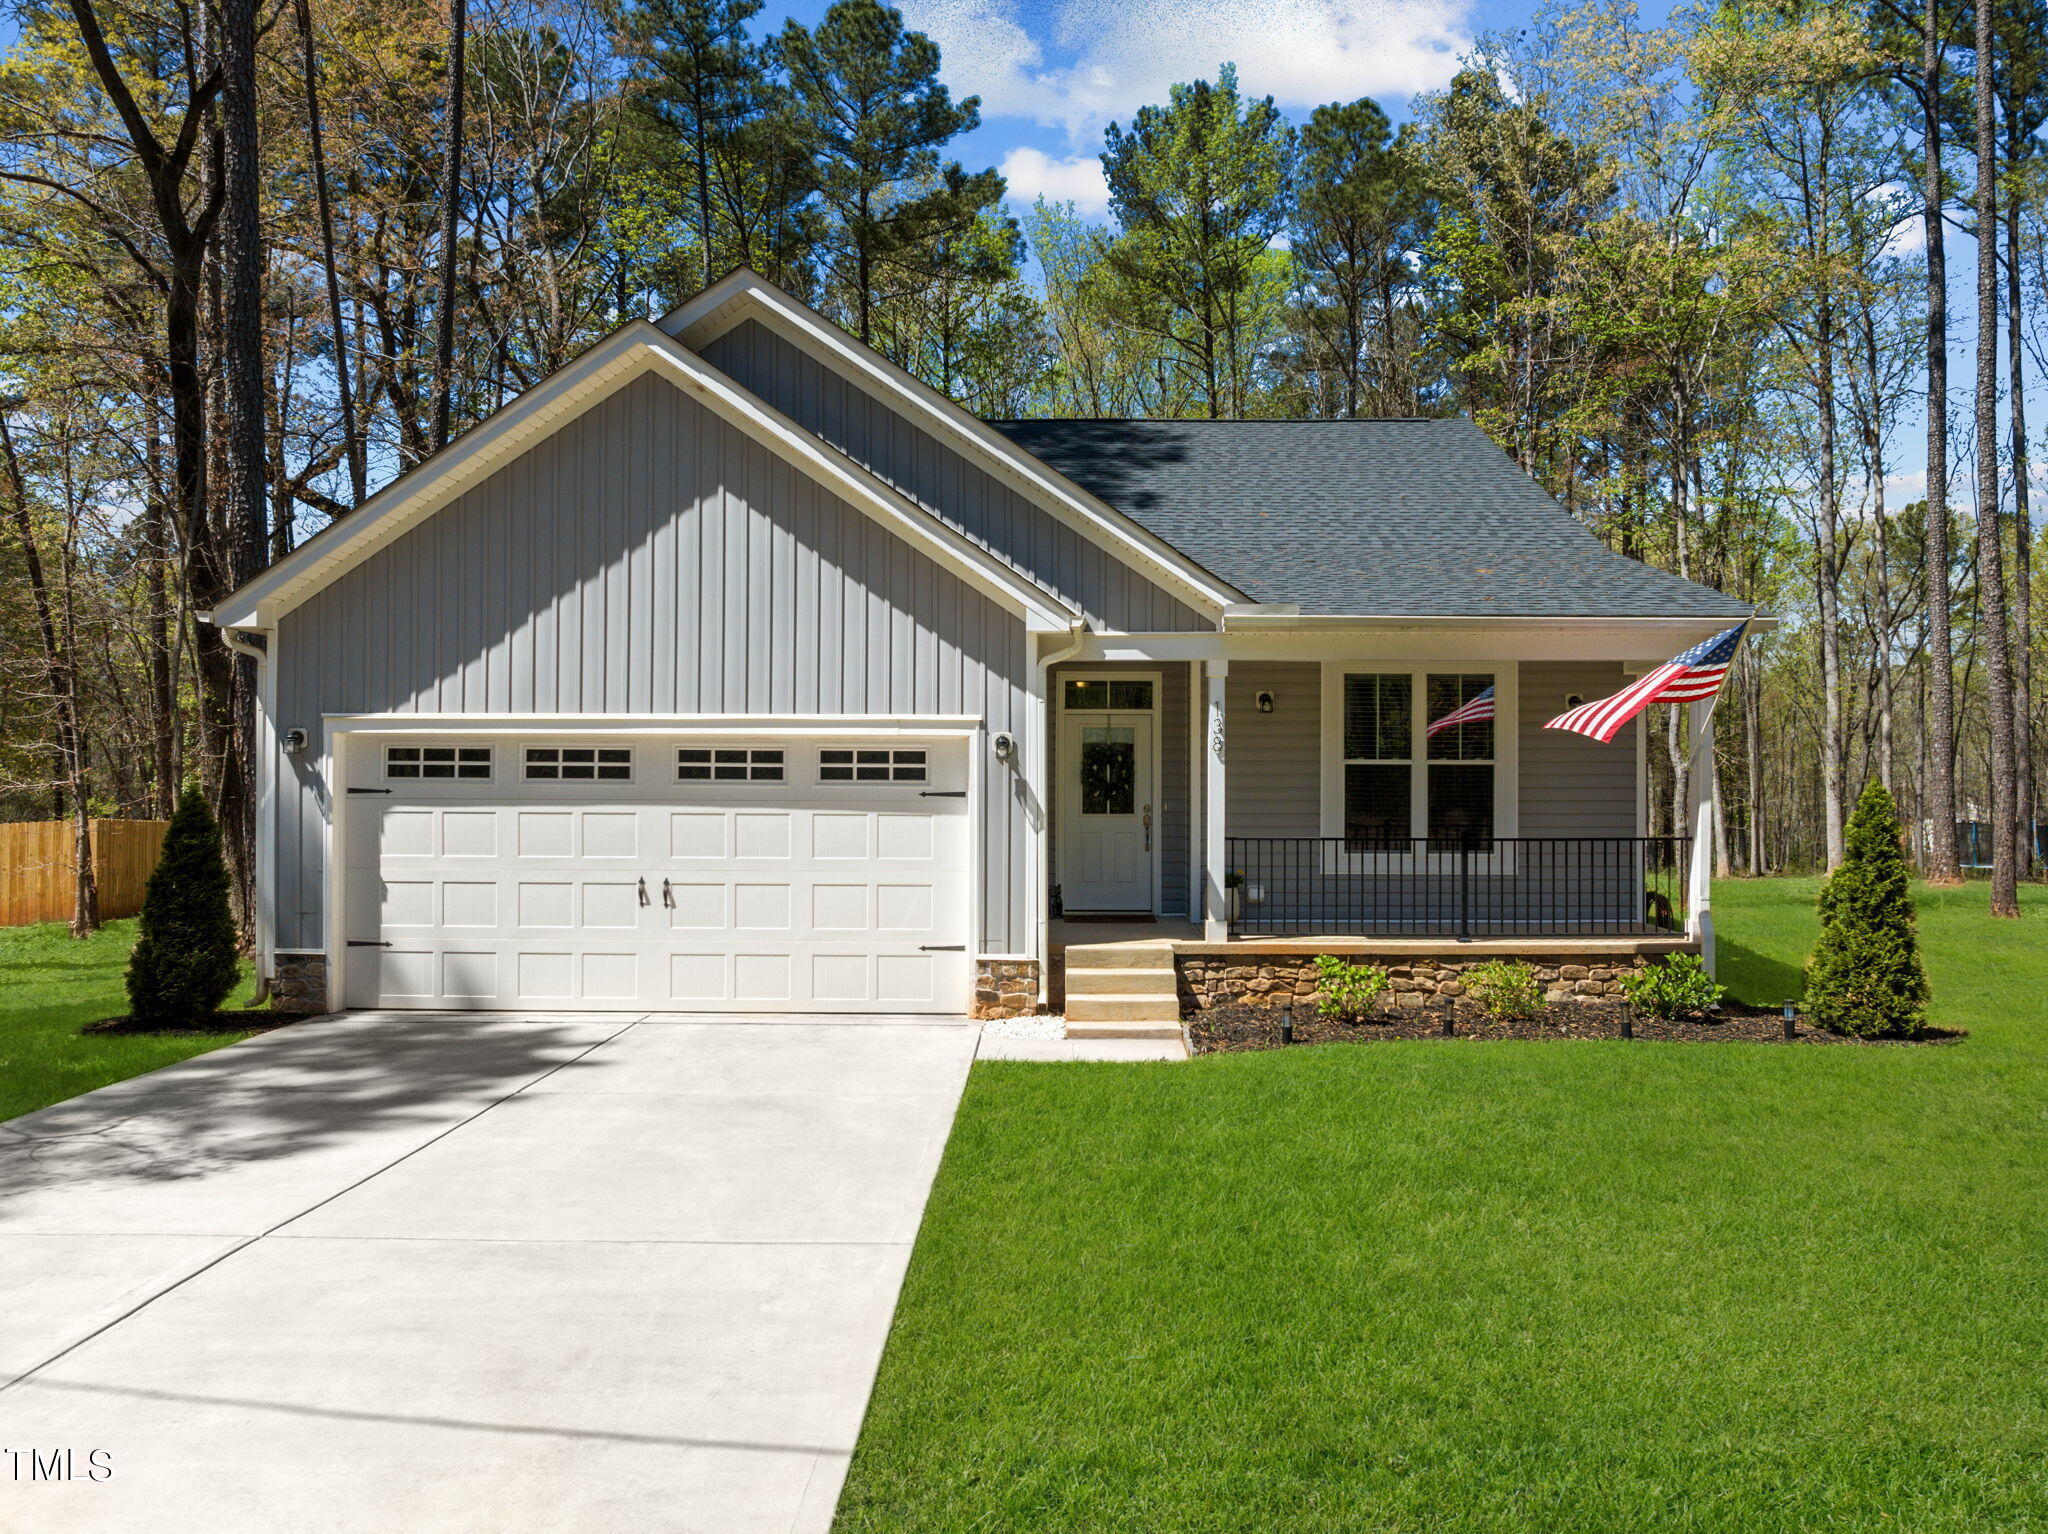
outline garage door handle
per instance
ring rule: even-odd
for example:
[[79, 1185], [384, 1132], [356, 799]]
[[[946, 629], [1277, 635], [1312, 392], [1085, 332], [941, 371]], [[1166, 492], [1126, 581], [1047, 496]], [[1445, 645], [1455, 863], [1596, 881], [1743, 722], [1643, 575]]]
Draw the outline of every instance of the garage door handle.
[[638, 902], [640, 906], [647, 907], [650, 903], [645, 877], [641, 876], [638, 880]]
[[346, 940], [346, 946], [352, 948], [369, 947], [388, 948], [392, 945], [388, 941], [366, 940]]
[[936, 791], [928, 790], [920, 792], [919, 797], [935, 797], [958, 798], [964, 799], [967, 795], [965, 789], [950, 791]]
[[670, 878], [664, 877], [662, 884], [663, 903], [665, 908], [674, 909], [674, 903]]
[[920, 945], [919, 951], [926, 952], [965, 952], [965, 944], [957, 945]]

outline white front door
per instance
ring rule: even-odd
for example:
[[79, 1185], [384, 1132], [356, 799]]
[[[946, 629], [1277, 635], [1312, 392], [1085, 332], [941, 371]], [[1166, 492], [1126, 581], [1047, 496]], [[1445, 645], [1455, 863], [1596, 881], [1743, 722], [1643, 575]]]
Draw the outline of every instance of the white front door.
[[491, 776], [467, 781], [378, 775], [375, 759], [349, 802], [347, 1005], [359, 1007], [441, 1009], [958, 1013], [968, 998], [969, 829], [965, 753], [952, 742], [892, 750], [890, 742], [778, 741], [767, 747], [653, 740], [606, 744], [630, 774], [615, 781], [532, 775], [527, 742], [476, 742]]
[[[1068, 912], [1151, 912], [1155, 902], [1155, 774], [1156, 680], [1150, 677], [1109, 679], [1084, 676], [1063, 681], [1060, 737], [1058, 869], [1063, 907]], [[1085, 707], [1097, 702], [1141, 704], [1145, 707]]]

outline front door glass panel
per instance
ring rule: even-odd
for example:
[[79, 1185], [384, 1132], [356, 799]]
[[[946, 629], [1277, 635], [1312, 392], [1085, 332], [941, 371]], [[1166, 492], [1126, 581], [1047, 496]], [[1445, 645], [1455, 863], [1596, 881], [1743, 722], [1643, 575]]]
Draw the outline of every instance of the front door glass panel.
[[1079, 763], [1081, 810], [1084, 816], [1127, 815], [1134, 813], [1136, 789], [1136, 737], [1134, 729], [1122, 726], [1087, 726], [1082, 733]]

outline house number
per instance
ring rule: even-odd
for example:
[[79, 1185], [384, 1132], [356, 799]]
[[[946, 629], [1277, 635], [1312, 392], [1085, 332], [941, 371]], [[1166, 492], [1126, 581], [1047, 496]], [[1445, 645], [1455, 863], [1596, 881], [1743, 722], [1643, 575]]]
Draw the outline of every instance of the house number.
[[1225, 730], [1223, 720], [1219, 717], [1213, 726], [1211, 743], [1214, 756], [1220, 762], [1225, 759]]

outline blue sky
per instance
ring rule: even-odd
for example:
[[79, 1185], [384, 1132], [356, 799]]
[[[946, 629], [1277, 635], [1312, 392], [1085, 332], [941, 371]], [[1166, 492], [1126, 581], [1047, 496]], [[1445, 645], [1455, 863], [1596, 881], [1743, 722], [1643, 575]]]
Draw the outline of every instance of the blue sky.
[[[1127, 120], [1138, 106], [1163, 100], [1171, 83], [1213, 75], [1221, 62], [1235, 63], [1247, 94], [1268, 95], [1297, 120], [1321, 103], [1372, 95], [1399, 120], [1412, 93], [1443, 85], [1478, 33], [1526, 24], [1531, 8], [1488, 0], [1207, 0], [896, 0], [909, 25], [932, 36], [942, 50], [944, 76], [956, 96], [980, 95], [984, 125], [956, 142], [954, 153], [973, 168], [987, 163], [1004, 169], [1014, 201], [1025, 206], [1038, 194], [1075, 200], [1085, 215], [1104, 211], [1098, 156], [1106, 123]], [[786, 16], [813, 24], [826, 4], [810, 1], [765, 10], [758, 22], [778, 29]]]

